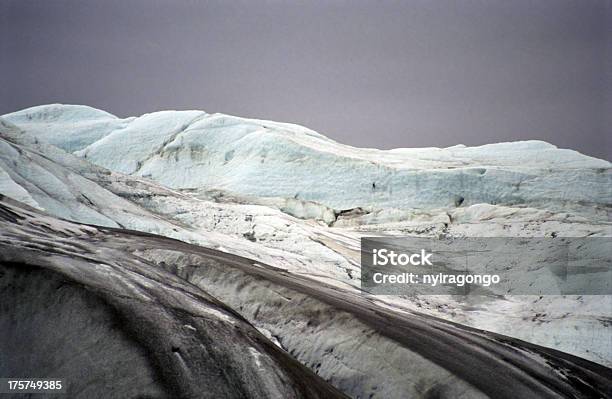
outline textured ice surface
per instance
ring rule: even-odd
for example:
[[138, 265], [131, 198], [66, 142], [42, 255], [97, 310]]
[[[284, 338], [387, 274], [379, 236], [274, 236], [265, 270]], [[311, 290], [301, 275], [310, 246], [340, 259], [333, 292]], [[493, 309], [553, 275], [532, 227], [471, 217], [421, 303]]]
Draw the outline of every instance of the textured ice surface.
[[[1, 193], [26, 204], [35, 207], [40, 208], [38, 204], [23, 187], [18, 184], [13, 180], [9, 174], [2, 169], [0, 169], [0, 193]], [[7, 142], [0, 142], [0, 147], [4, 147], [0, 152], [3, 152], [7, 150], [6, 145], [7, 147]]]
[[126, 127], [134, 118], [120, 119], [109, 113], [87, 106], [54, 104], [33, 107], [5, 115], [6, 120], [18, 125], [40, 138], [59, 147], [71, 152], [81, 149], [109, 134], [114, 130]]
[[[129, 174], [137, 172], [153, 157], [165, 148], [180, 133], [189, 127], [196, 119], [207, 115], [200, 111], [163, 111], [144, 115], [134, 120], [125, 128], [116, 130], [90, 145], [87, 150], [78, 152], [86, 157], [93, 157], [93, 162], [113, 170]], [[107, 155], [104, 162], [98, 162], [100, 150]], [[110, 147], [114, 149], [109, 152], [102, 150]], [[118, 142], [122, 145], [117, 146]]]
[[[194, 285], [131, 253], [135, 246], [161, 237], [129, 231], [79, 225], [38, 213], [6, 198], [0, 198], [0, 350], [0, 375], [35, 375], [45, 378], [61, 377], [67, 385], [66, 398], [131, 398], [346, 398], [342, 394], [268, 340], [234, 311]], [[121, 233], [128, 241], [117, 238]], [[164, 239], [171, 245], [177, 242]]]
[[[437, 208], [484, 203], [508, 205], [526, 205], [559, 209], [579, 207], [604, 207], [612, 202], [610, 162], [593, 158], [540, 141], [531, 141], [493, 144], [476, 147], [457, 146], [446, 148], [397, 149], [388, 151], [356, 148], [340, 144], [302, 126], [193, 111], [162, 111], [110, 123], [96, 123], [101, 116], [88, 108], [77, 112], [69, 105], [64, 112], [59, 105], [33, 108], [4, 116], [7, 120], [35, 133], [51, 128], [54, 133], [52, 143], [69, 150], [77, 149], [72, 143], [81, 135], [80, 125], [92, 126], [87, 139], [99, 138], [75, 153], [111, 170], [148, 177], [168, 187], [220, 189], [251, 196], [296, 198], [315, 201], [338, 210], [359, 207], [392, 208]], [[47, 139], [52, 134], [46, 133], [39, 137]], [[57, 115], [54, 119], [46, 116], [51, 113]], [[117, 123], [123, 123], [126, 127], [118, 128]], [[60, 126], [53, 126], [55, 118]]]
[[[20, 127], [4, 122], [0, 134], [7, 142], [0, 155], [0, 179], [5, 195], [30, 199], [53, 215], [82, 222], [122, 227], [160, 234], [239, 255], [352, 291], [359, 286], [359, 237], [375, 234], [438, 236], [521, 237], [612, 235], [609, 213], [611, 202], [610, 163], [540, 142], [505, 143], [472, 148], [373, 150], [343, 146], [301, 126], [207, 114], [199, 111], [161, 112], [124, 120], [124, 125], [103, 134], [77, 154], [87, 158], [79, 159], [43, 142], [47, 127], [53, 131], [55, 122], [19, 122], [47, 113], [46, 106], [65, 116], [54, 140], [68, 143], [73, 122], [76, 132], [91, 111], [89, 107], [70, 115], [71, 107], [45, 105], [6, 116]], [[378, 298], [398, 311], [418, 311], [559, 349], [608, 365], [612, 364], [612, 346], [609, 321], [612, 304], [610, 297], [515, 297], [452, 297]], [[133, 174], [127, 177], [93, 165], [89, 162]], [[172, 190], [141, 178], [145, 176], [170, 187], [190, 190]], [[370, 174], [386, 177], [371, 183]]]

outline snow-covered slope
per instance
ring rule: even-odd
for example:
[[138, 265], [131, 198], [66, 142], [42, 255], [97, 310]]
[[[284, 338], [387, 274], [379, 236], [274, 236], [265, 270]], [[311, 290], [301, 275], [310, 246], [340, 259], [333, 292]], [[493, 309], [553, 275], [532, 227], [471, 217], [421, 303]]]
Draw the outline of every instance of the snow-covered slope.
[[[359, 237], [374, 234], [406, 234], [424, 236], [565, 236], [612, 235], [609, 213], [611, 201], [601, 192], [611, 192], [609, 163], [540, 143], [509, 143], [473, 148], [377, 150], [356, 149], [336, 143], [300, 126], [206, 114], [199, 111], [165, 112], [121, 120], [100, 112], [99, 118], [118, 124], [93, 135], [78, 136], [88, 151], [99, 147], [100, 164], [133, 174], [126, 176], [92, 164], [94, 152], [80, 159], [46, 143], [52, 137], [56, 144], [73, 151], [70, 135], [90, 122], [72, 124], [76, 118], [97, 120], [97, 110], [76, 106], [42, 106], [8, 115], [0, 127], [0, 192], [57, 216], [81, 222], [152, 232], [242, 256], [353, 291], [359, 286]], [[611, 298], [605, 297], [442, 297], [372, 298], [398, 311], [418, 311], [569, 352], [608, 365], [612, 364], [612, 343], [609, 339]], [[418, 209], [408, 206], [417, 194], [406, 188], [381, 194], [379, 182], [366, 196], [334, 175], [331, 185], [324, 189], [311, 181], [319, 174], [339, 170], [355, 182], [361, 178], [359, 166], [388, 174], [390, 180], [405, 172], [420, 176], [419, 185], [427, 186], [439, 176], [455, 176], [430, 193], [443, 193]], [[533, 176], [516, 188], [527, 202], [499, 204], [440, 201], [448, 185], [469, 185], [460, 175], [489, 176], [489, 183], [503, 190], [516, 176], [527, 173]], [[160, 181], [161, 176], [185, 183], [189, 190], [170, 189], [138, 176], [155, 165], [156, 174], [148, 176]], [[333, 205], [335, 200], [363, 205], [346, 212]], [[557, 173], [566, 180], [562, 185], [547, 179]], [[320, 189], [322, 203], [306, 201]], [[261, 148], [269, 148], [270, 159], [259, 157]], [[311, 167], [314, 175], [305, 180], [298, 175], [307, 172]], [[176, 148], [176, 157], [166, 157], [168, 148]], [[304, 155], [296, 158], [287, 154], [287, 148]], [[581, 200], [563, 201], [564, 192]], [[258, 327], [266, 328], [256, 318], [248, 320]], [[588, 191], [593, 183], [599, 185], [595, 195]], [[237, 151], [218, 155], [230, 146]], [[231, 180], [234, 192], [224, 190]], [[199, 178], [204, 186], [192, 187]]]
[[[464, 147], [381, 150], [355, 148], [340, 144], [302, 126], [194, 111], [162, 111], [120, 121], [86, 107], [53, 105], [36, 107], [6, 115], [5, 119], [34, 134], [58, 146], [111, 170], [150, 178], [168, 187], [220, 189], [251, 196], [296, 198], [315, 201], [338, 210], [360, 207], [371, 208], [419, 208], [423, 209], [464, 206], [480, 203], [583, 210], [608, 207], [612, 200], [612, 175], [610, 162], [593, 158], [538, 141], [493, 144], [470, 148]], [[87, 134], [83, 134], [83, 126], [87, 126]]]
[[54, 104], [29, 108], [10, 114], [10, 121], [33, 133], [38, 137], [70, 152], [79, 150], [102, 138], [114, 130], [121, 129], [127, 126], [134, 118], [120, 119], [110, 113], [86, 106]]
[[[42, 378], [61, 373], [69, 387], [69, 397], [91, 397], [97, 391], [116, 398], [137, 396], [195, 398], [327, 398], [344, 397], [335, 387], [354, 398], [541, 398], [573, 398], [606, 397], [612, 394], [609, 368], [570, 355], [496, 334], [491, 334], [422, 315], [402, 313], [373, 303], [364, 296], [312, 281], [251, 260], [161, 237], [125, 230], [88, 226], [59, 220], [0, 196], [0, 297], [3, 308], [0, 317], [1, 372], [6, 375], [36, 370]], [[241, 312], [269, 327], [268, 334], [281, 350], [236, 312]], [[221, 297], [229, 300], [229, 306], [217, 299]]]
[[39, 140], [0, 118], [0, 163], [1, 193], [65, 219], [104, 226], [125, 228], [159, 234], [214, 248], [223, 248], [227, 251], [303, 272], [324, 273], [336, 277], [346, 276], [346, 267], [356, 270], [356, 266], [315, 240], [320, 235], [340, 237], [344, 234], [324, 231], [320, 223], [300, 220], [267, 206], [249, 204], [242, 200], [220, 203], [177, 192], [140, 179], [112, 172], [87, 162]]
[[155, 238], [140, 233], [81, 225], [56, 219], [26, 208], [0, 195], [0, 353], [0, 375], [10, 376], [31, 375], [46, 378], [62, 378], [69, 398], [103, 397], [108, 398], [346, 398], [343, 394], [275, 345], [233, 310], [204, 291], [132, 253], [133, 245]]
[[163, 230], [164, 221], [126, 200], [119, 197], [100, 185], [98, 180], [113, 180], [109, 171], [83, 161], [57, 148], [39, 141], [9, 123], [0, 119], [0, 178], [2, 193], [11, 197], [65, 219], [82, 221], [103, 226], [122, 227], [128, 226], [133, 229], [147, 230], [157, 226]]

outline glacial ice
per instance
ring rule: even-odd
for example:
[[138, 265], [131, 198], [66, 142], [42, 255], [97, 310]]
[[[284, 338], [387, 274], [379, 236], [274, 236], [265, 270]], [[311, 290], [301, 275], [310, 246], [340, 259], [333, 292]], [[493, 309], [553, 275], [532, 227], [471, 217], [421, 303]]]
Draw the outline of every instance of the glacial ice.
[[[15, 182], [7, 172], [0, 168], [0, 193], [1, 193], [14, 199], [36, 208], [41, 208], [38, 204], [24, 188]], [[5, 142], [0, 142], [0, 153], [4, 152], [6, 144]]]
[[[146, 177], [172, 188], [201, 188], [225, 190], [248, 196], [293, 198], [317, 202], [337, 210], [365, 207], [406, 209], [415, 208], [424, 209], [465, 206], [482, 203], [539, 207], [548, 209], [586, 211], [612, 203], [612, 175], [610, 162], [593, 158], [540, 141], [529, 141], [493, 144], [476, 147], [457, 146], [446, 148], [397, 149], [388, 151], [355, 148], [338, 143], [301, 126], [194, 111], [162, 111], [122, 120], [125, 126], [118, 129], [117, 122], [96, 124], [101, 116], [83, 111], [77, 112], [69, 105], [63, 113], [55, 106], [38, 107], [3, 116], [9, 121], [35, 134], [48, 128], [56, 118], [63, 130], [74, 124], [76, 133], [55, 134], [51, 143], [70, 151], [75, 149], [74, 140], [81, 137], [80, 126], [91, 126], [89, 139], [98, 138], [74, 153], [94, 163], [115, 171]], [[53, 120], [45, 115], [56, 115]]]
[[120, 119], [109, 113], [88, 106], [54, 104], [33, 107], [5, 115], [5, 119], [20, 126], [34, 135], [69, 152], [79, 150], [102, 138], [114, 130], [126, 127], [134, 118]]
[[[612, 199], [610, 163], [537, 141], [495, 144], [472, 148], [464, 147], [382, 150], [346, 147], [302, 126], [191, 111], [165, 111], [122, 120], [88, 107], [52, 105], [32, 108], [2, 117], [0, 156], [0, 192], [23, 202], [30, 201], [56, 216], [81, 222], [146, 231], [233, 253], [348, 290], [356, 290], [359, 284], [359, 237], [373, 234], [526, 237], [612, 235], [609, 211]], [[612, 342], [608, 339], [610, 327], [600, 320], [608, 316], [612, 297], [514, 297], [498, 298], [418, 297], [414, 298], [380, 297], [372, 299], [400, 311], [417, 311], [562, 350], [608, 365], [612, 364]], [[80, 159], [47, 143], [75, 152]], [[533, 314], [543, 315], [534, 321]]]

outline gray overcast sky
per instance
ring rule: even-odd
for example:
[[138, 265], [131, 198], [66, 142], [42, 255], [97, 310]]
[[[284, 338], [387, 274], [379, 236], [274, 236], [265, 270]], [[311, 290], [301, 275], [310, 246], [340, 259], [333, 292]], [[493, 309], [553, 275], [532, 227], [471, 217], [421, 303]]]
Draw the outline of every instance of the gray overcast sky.
[[87, 104], [124, 117], [162, 109], [198, 109], [303, 124], [346, 144], [380, 148], [467, 145], [522, 139], [540, 139], [603, 158], [612, 159], [612, 43], [612, 1], [601, 0], [361, 1], [299, 1], [77, 0], [1, 0], [0, 5], [0, 114], [34, 105], [53, 102]]

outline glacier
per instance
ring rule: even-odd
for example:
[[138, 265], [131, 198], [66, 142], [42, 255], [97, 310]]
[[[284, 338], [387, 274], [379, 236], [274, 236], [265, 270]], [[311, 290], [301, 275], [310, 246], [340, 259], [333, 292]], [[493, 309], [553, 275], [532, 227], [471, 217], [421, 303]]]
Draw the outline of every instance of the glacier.
[[[412, 235], [430, 237], [564, 237], [611, 236], [612, 179], [610, 163], [537, 141], [493, 144], [486, 146], [387, 150], [360, 149], [342, 145], [302, 126], [195, 111], [164, 111], [123, 119], [89, 107], [57, 104], [30, 108], [0, 117], [0, 193], [51, 215], [76, 222], [152, 233], [251, 259], [254, 265], [273, 265], [279, 273], [308, 279], [315, 284], [325, 284], [346, 293], [359, 293], [359, 238], [370, 235]], [[441, 296], [387, 297], [365, 295], [376, 306], [400, 314], [422, 314], [505, 335], [572, 354], [612, 367], [612, 343], [609, 338], [612, 297], [566, 296], [451, 297]], [[264, 334], [275, 339], [298, 359], [327, 378], [343, 375], [345, 392], [360, 393], [351, 370], [373, 354], [350, 358], [348, 346], [335, 348], [341, 363], [325, 362], [317, 369], [319, 354], [308, 350], [310, 328], [282, 326], [275, 311], [276, 299], [267, 297], [263, 288], [255, 286], [246, 293], [213, 275], [191, 274], [189, 267], [192, 257], [167, 251], [142, 251], [138, 254], [161, 266], [183, 265], [177, 273], [231, 306]], [[319, 343], [332, 339], [320, 331]], [[287, 315], [297, 313], [287, 306]], [[389, 398], [399, 393], [388, 391]]]
[[593, 158], [540, 141], [491, 144], [478, 147], [457, 146], [446, 148], [397, 149], [388, 151], [356, 148], [341, 144], [302, 126], [195, 111], [164, 111], [118, 120], [94, 111], [87, 107], [53, 105], [36, 107], [6, 115], [4, 119], [43, 139], [53, 137], [48, 142], [113, 171], [149, 178], [169, 188], [184, 189], [207, 187], [249, 196], [293, 198], [316, 202], [337, 210], [357, 208], [384, 208], [411, 209], [450, 208], [480, 204], [530, 206], [579, 212], [608, 212], [607, 204], [612, 203], [610, 162]]
[[133, 253], [131, 249], [147, 242], [150, 249], [157, 236], [134, 235], [125, 230], [87, 226], [56, 219], [0, 196], [0, 296], [2, 307], [0, 314], [0, 374], [5, 375], [54, 375], [63, 380], [68, 398], [106, 397], [111, 398], [139, 397], [162, 398], [242, 398], [247, 397], [342, 398], [346, 396], [268, 340], [247, 321], [230, 308], [202, 290]]
[[[60, 370], [68, 382], [70, 397], [86, 398], [98, 389], [115, 398], [147, 393], [151, 397], [282, 397], [303, 398], [374, 397], [516, 398], [542, 398], [607, 396], [612, 390], [608, 369], [584, 359], [508, 337], [477, 330], [422, 314], [406, 314], [379, 305], [358, 293], [343, 290], [261, 264], [252, 264], [252, 260], [159, 236], [120, 229], [84, 225], [55, 218], [0, 195], [0, 295], [5, 308], [0, 314], [0, 346], [4, 355], [0, 372]], [[268, 334], [255, 330], [249, 319], [264, 321]], [[119, 374], [113, 379], [101, 378], [109, 367]], [[30, 346], [45, 347], [45, 351], [31, 353]]]

